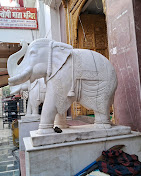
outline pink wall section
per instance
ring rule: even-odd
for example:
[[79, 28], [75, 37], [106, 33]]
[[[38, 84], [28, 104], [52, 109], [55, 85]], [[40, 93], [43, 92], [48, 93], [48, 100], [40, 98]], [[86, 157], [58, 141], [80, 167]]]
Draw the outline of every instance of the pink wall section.
[[106, 0], [107, 12], [107, 24], [110, 59], [116, 70], [118, 79], [118, 86], [115, 97], [114, 105], [115, 109], [115, 113], [116, 123], [123, 125], [131, 126], [133, 130], [141, 131], [141, 110], [140, 105], [141, 101], [140, 92], [140, 86], [139, 63], [139, 59], [137, 51], [137, 46], [135, 26], [132, 1], [126, 0]]
[[134, 13], [135, 25], [136, 35], [137, 47], [138, 53], [137, 51], [138, 55], [139, 70], [140, 74], [140, 81], [141, 79], [141, 0], [133, 0], [133, 7]]

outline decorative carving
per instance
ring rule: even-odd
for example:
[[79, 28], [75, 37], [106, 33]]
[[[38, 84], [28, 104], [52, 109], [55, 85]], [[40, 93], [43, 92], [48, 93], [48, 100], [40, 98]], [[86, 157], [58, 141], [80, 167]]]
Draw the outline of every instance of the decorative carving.
[[[83, 48], [87, 49], [94, 50], [100, 53], [108, 58], [109, 57], [108, 50], [108, 45], [106, 31], [106, 25], [105, 18], [104, 16], [96, 15], [96, 18], [92, 21], [89, 20], [89, 16], [88, 18], [86, 14], [84, 20], [81, 18], [85, 33], [85, 38], [82, 29], [82, 27], [79, 22], [79, 18], [81, 10], [86, 1], [87, 0], [69, 0], [67, 4], [66, 14], [67, 14], [66, 22], [67, 26], [67, 42], [73, 45], [73, 47], [78, 48]], [[106, 15], [106, 1], [104, 0], [102, 0], [103, 6], [103, 10]]]
[[[81, 10], [83, 6], [86, 1], [87, 0], [70, 0], [69, 2], [68, 0], [66, 11], [67, 17], [65, 18], [67, 18], [66, 22], [67, 26], [67, 35], [68, 33], [67, 43], [74, 45], [72, 46], [76, 48], [78, 47], [78, 37], [77, 33], [78, 25], [78, 20]], [[71, 38], [71, 40], [68, 39]]]
[[[79, 23], [78, 24], [78, 47], [81, 48], [87, 49], [94, 50], [98, 52], [107, 57], [108, 57], [107, 42], [106, 27], [105, 20], [105, 16], [103, 15], [95, 15], [81, 14]], [[81, 114], [83, 115], [89, 114], [90, 113], [92, 114], [93, 111], [91, 109], [90, 111], [86, 109], [85, 112], [85, 114], [83, 114], [84, 110], [84, 109], [79, 103], [75, 104], [77, 103], [73, 104], [73, 107], [72, 109], [79, 110], [77, 109], [82, 110]], [[81, 108], [74, 107], [76, 105]], [[93, 76], [93, 73], [91, 73], [91, 76]], [[76, 112], [73, 113], [76, 114]]]
[[[73, 49], [72, 46], [58, 42], [53, 41], [46, 39], [38, 39], [29, 45], [29, 46], [21, 63], [22, 71], [13, 77], [9, 78], [9, 85], [14, 86], [23, 83], [30, 80], [31, 82], [42, 77], [46, 78], [47, 83], [45, 101], [44, 101], [38, 133], [41, 134], [53, 132], [53, 128], [52, 130], [54, 120], [57, 113], [64, 114], [69, 107], [73, 102], [78, 100], [81, 104], [89, 109], [95, 110], [95, 124], [94, 126], [99, 128], [103, 127], [103, 123], [105, 128], [111, 128], [109, 121], [109, 115], [110, 107], [117, 85], [117, 81], [116, 74], [113, 67], [109, 61], [105, 57], [98, 53], [90, 50], [78, 49]], [[47, 74], [48, 62], [51, 50], [52, 72], [50, 77], [48, 79]], [[67, 96], [72, 86], [74, 82], [74, 90], [75, 96]], [[48, 45], [51, 41], [53, 45]], [[73, 65], [72, 59], [73, 57], [74, 63]], [[49, 46], [53, 48], [50, 50]]]

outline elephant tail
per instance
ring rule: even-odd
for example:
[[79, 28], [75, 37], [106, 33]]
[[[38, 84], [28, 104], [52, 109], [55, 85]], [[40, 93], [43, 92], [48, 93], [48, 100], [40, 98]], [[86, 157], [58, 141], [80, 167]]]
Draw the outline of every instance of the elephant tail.
[[114, 102], [114, 100], [115, 92], [117, 88], [118, 83], [117, 76], [115, 70], [113, 70], [111, 76], [112, 74], [111, 79], [112, 80], [113, 78], [113, 83], [111, 87], [112, 96], [111, 97], [111, 106]]
[[116, 73], [114, 68], [112, 64], [108, 61], [109, 63], [107, 69], [107, 81], [106, 96], [110, 97], [108, 99], [110, 100], [110, 104], [112, 105], [114, 101], [115, 92], [117, 88], [118, 82]]

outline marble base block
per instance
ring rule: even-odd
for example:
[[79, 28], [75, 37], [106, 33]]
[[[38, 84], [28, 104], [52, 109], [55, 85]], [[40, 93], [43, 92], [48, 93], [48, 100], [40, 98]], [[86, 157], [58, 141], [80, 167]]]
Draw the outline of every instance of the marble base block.
[[35, 130], [37, 130], [39, 126], [39, 122], [40, 122], [39, 118], [37, 119], [33, 119], [25, 118], [23, 117], [22, 119], [18, 121], [19, 125], [19, 147], [20, 151], [24, 151], [25, 149], [24, 143], [23, 140], [24, 137], [30, 137], [30, 131]]
[[127, 134], [131, 133], [131, 128], [126, 126], [111, 126], [113, 127], [108, 129], [100, 128], [94, 128], [94, 125], [92, 124], [89, 125], [77, 126], [70, 127], [66, 129], [65, 130], [64, 128], [62, 133], [54, 133], [41, 135], [37, 134], [37, 131], [32, 131], [30, 132], [32, 140], [32, 143], [34, 147], [42, 145], [46, 145], [53, 144], [69, 142], [79, 141], [91, 139], [107, 137], [121, 135]]
[[[73, 176], [85, 167], [97, 159], [101, 154], [103, 150], [107, 150], [115, 145], [124, 145], [126, 146], [122, 149], [126, 152], [130, 154], [134, 154], [138, 155], [140, 162], [141, 160], [141, 152], [140, 148], [141, 144], [141, 133], [137, 132], [131, 132], [130, 134], [113, 136], [97, 138], [98, 139], [93, 139], [83, 140], [83, 139], [71, 142], [66, 142], [55, 144], [33, 147], [32, 141], [32, 137], [24, 138], [24, 142], [26, 150], [25, 154], [26, 170], [26, 176]], [[89, 133], [88, 132], [87, 137], [89, 137]], [[80, 134], [78, 134], [78, 135], [80, 139]], [[61, 137], [60, 135], [57, 137]], [[43, 140], [47, 140], [47, 137], [46, 139]]]

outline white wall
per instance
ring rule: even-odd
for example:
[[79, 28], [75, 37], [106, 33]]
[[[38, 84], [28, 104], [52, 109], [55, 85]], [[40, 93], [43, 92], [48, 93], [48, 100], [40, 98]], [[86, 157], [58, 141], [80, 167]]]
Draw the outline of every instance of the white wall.
[[[61, 41], [60, 26], [60, 21], [59, 8], [59, 4], [58, 2], [57, 6], [53, 7], [55, 6], [51, 7], [53, 6], [50, 7], [47, 5], [44, 6], [45, 16], [45, 20], [46, 36], [47, 38], [52, 39], [57, 41]], [[60, 2], [61, 4], [61, 1]]]
[[[35, 0], [31, 0], [33, 1], [32, 4], [33, 4], [37, 7], [38, 15], [38, 25], [39, 29], [37, 30], [31, 30], [25, 29], [27, 30], [21, 29], [0, 29], [0, 41], [4, 42], [13, 43], [20, 43], [21, 39], [23, 39], [30, 43], [35, 39], [47, 37], [47, 38], [52, 39], [57, 41], [61, 41], [60, 24], [59, 5], [60, 7], [61, 0], [57, 0], [57, 4], [55, 4], [55, 0], [52, 0], [51, 3], [51, 7], [45, 4], [43, 0], [36, 0], [36, 2], [35, 4]], [[25, 0], [24, 3], [28, 7], [30, 1], [29, 0]]]
[[39, 38], [44, 38], [46, 34], [45, 21], [45, 11], [44, 6], [45, 6], [43, 1], [39, 0], [37, 1], [37, 5], [39, 14], [39, 18], [38, 22], [40, 23], [38, 23], [39, 27]]
[[44, 5], [45, 19], [45, 23], [46, 35], [45, 33], [46, 38], [51, 39], [52, 39], [51, 26], [51, 22], [50, 11], [50, 7], [48, 5]]
[[42, 1], [38, 0], [24, 0], [24, 3], [25, 7], [33, 7], [37, 8], [38, 22], [38, 28], [40, 28], [36, 30], [24, 29], [0, 29], [0, 41], [4, 42], [13, 43], [20, 43], [20, 40], [23, 39], [27, 41], [29, 43], [38, 38], [43, 37], [44, 37], [46, 32], [45, 30], [45, 26], [44, 11], [44, 3]]
[[[38, 13], [38, 23], [39, 29], [37, 30], [31, 30], [25, 29], [27, 30], [21, 29], [0, 29], [0, 41], [4, 42], [15, 43], [20, 43], [20, 40], [23, 39], [27, 41], [29, 43], [38, 38], [41, 38], [46, 37], [57, 41], [61, 41], [60, 26], [60, 21], [59, 8], [61, 1], [62, 0], [56, 0], [58, 1], [52, 0], [51, 2], [50, 7], [46, 4], [45, 4], [43, 0], [31, 0], [33, 1], [28, 0], [24, 0], [24, 5], [26, 5], [26, 7], [31, 7], [31, 4], [37, 7]], [[57, 4], [55, 3], [56, 1], [57, 3]]]
[[51, 25], [52, 39], [57, 41], [61, 41], [60, 26], [60, 20], [59, 9], [57, 8], [56, 10], [52, 8], [50, 8], [50, 13], [51, 21]]
[[39, 31], [37, 30], [30, 30], [14, 29], [0, 29], [0, 41], [4, 42], [13, 43], [20, 43], [20, 40], [23, 39], [27, 41], [29, 43], [38, 38], [39, 38]]

